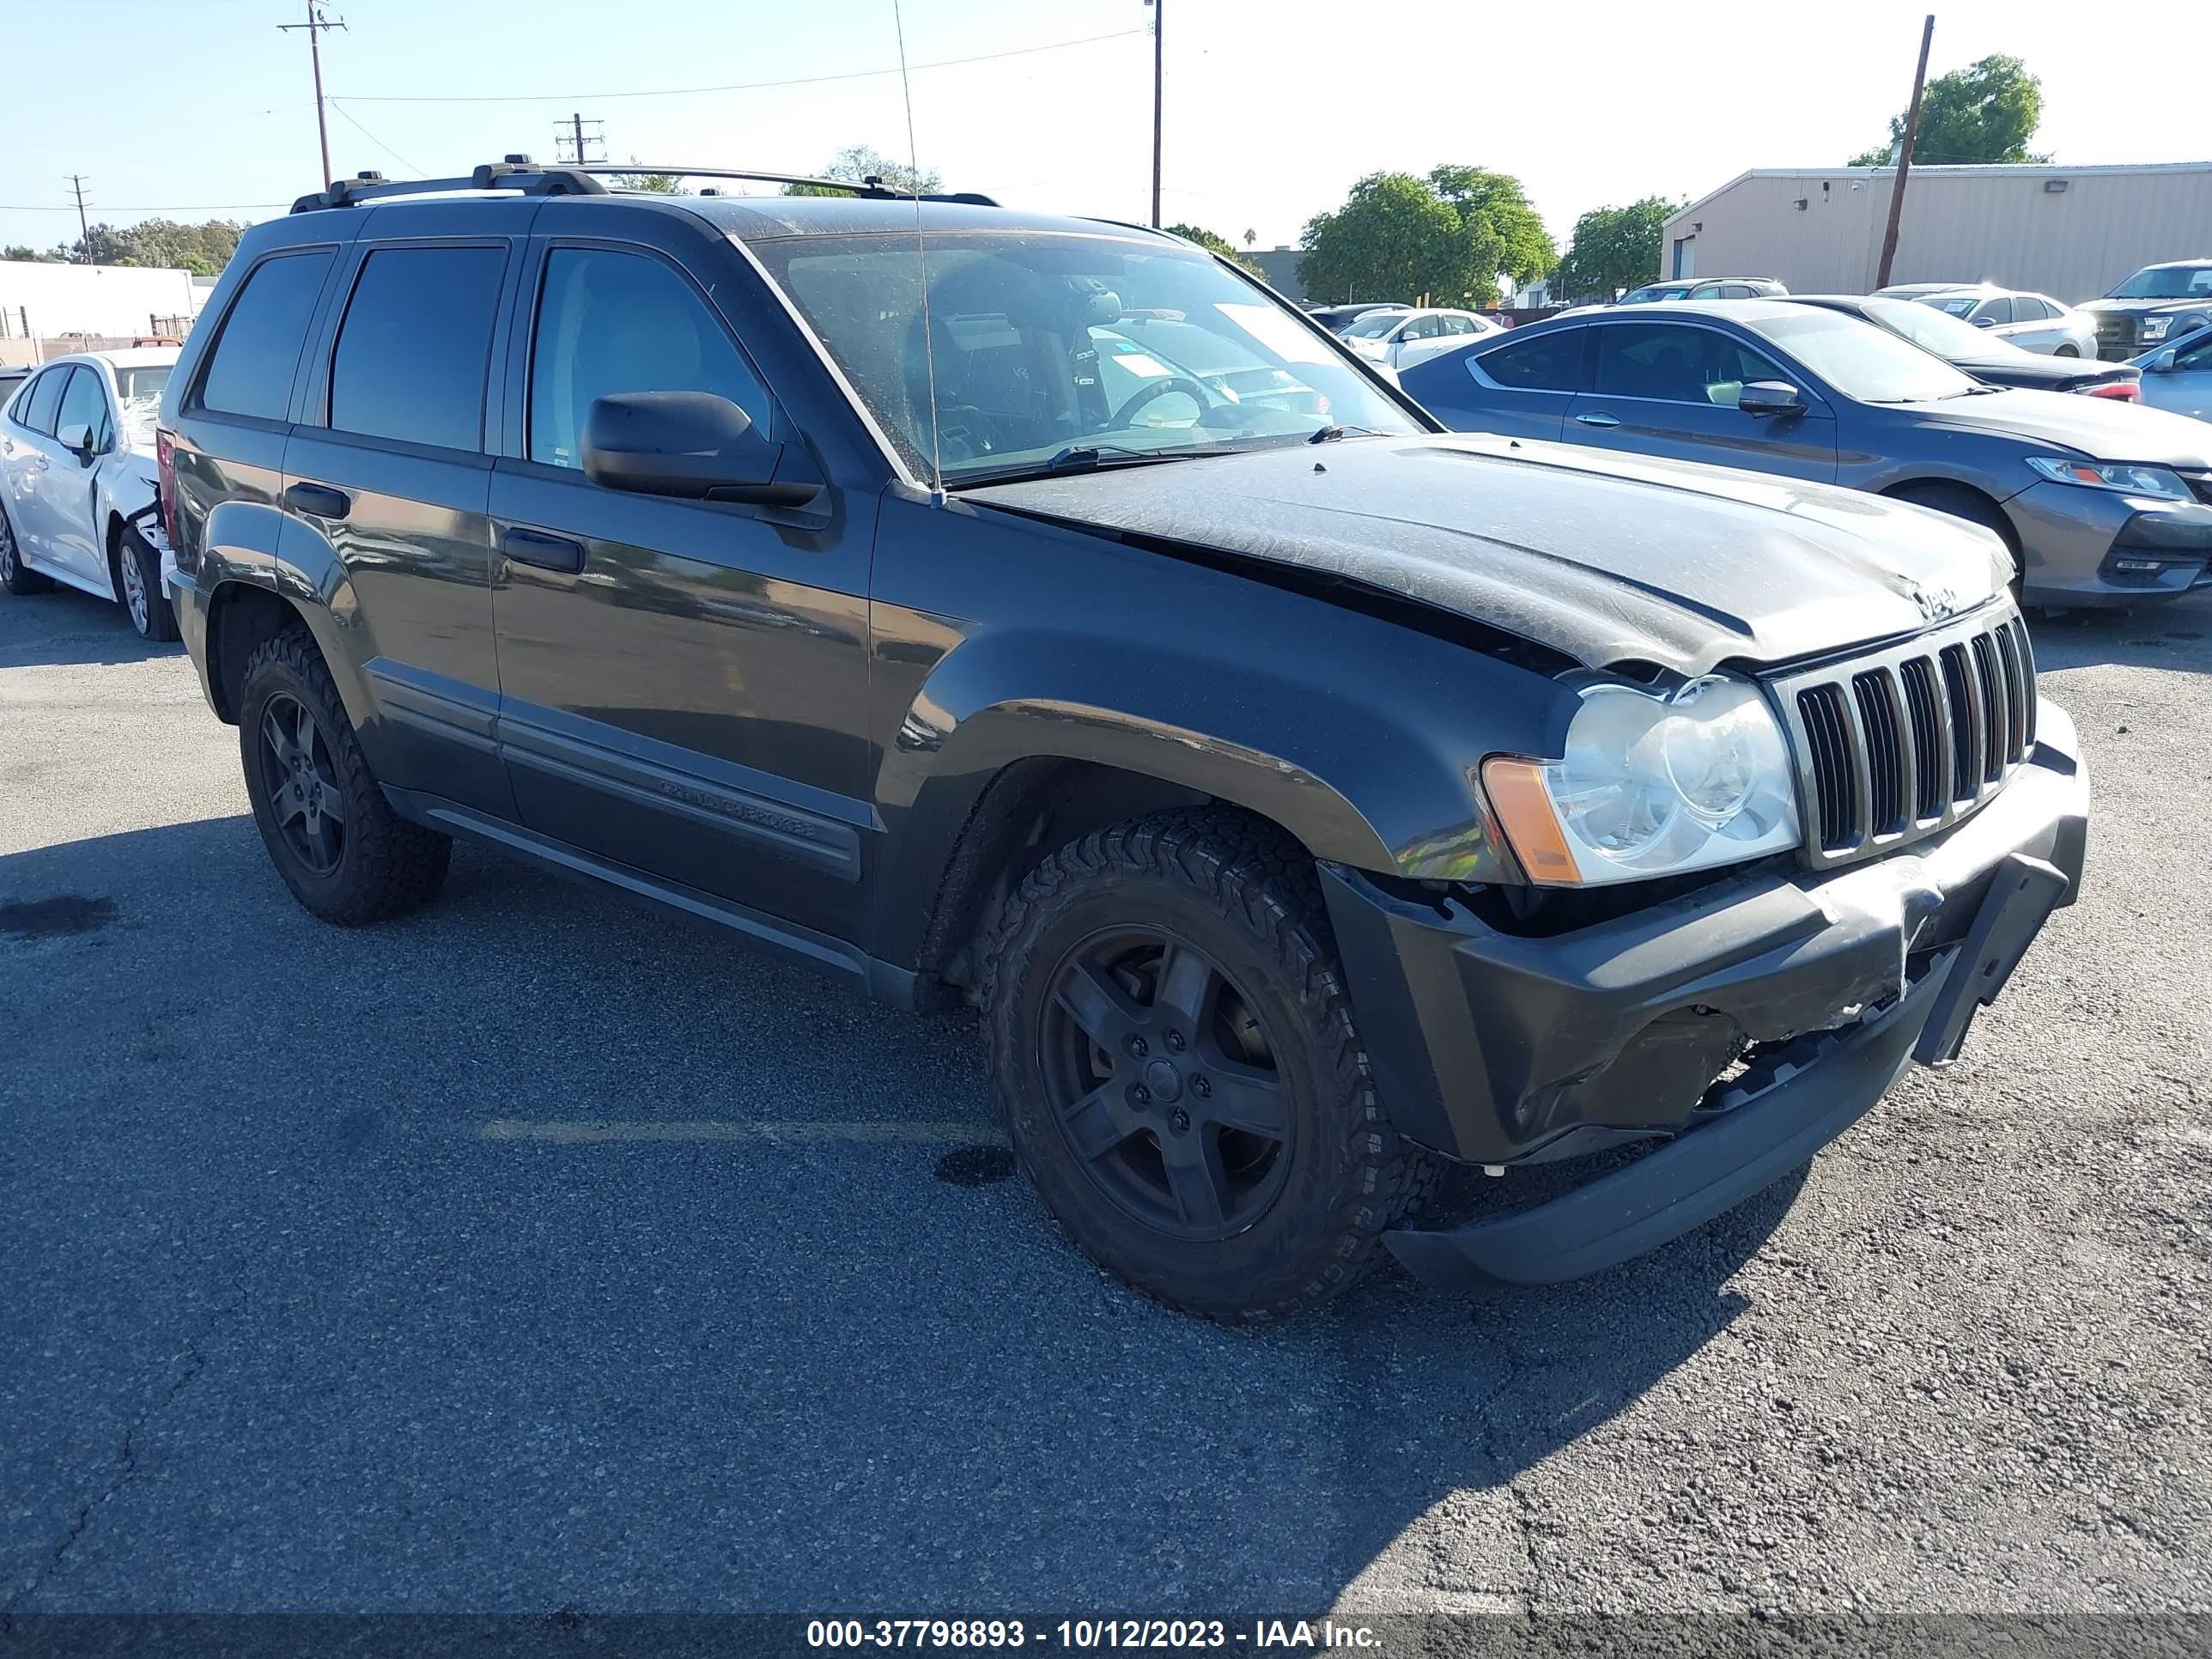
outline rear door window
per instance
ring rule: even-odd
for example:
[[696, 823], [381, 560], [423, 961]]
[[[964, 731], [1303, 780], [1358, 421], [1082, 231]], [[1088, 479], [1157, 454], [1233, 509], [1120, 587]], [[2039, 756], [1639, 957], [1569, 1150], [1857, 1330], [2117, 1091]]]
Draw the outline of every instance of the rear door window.
[[293, 378], [322, 284], [333, 256], [328, 249], [270, 257], [252, 271], [223, 322], [199, 392], [198, 404], [208, 411], [276, 421], [287, 419]]
[[556, 466], [581, 468], [581, 433], [592, 402], [605, 396], [652, 391], [695, 391], [720, 395], [744, 410], [764, 435], [770, 430], [769, 401], [765, 388], [717, 318], [686, 279], [669, 265], [651, 255], [610, 249], [556, 247], [547, 256], [531, 359], [529, 459]]
[[1481, 370], [1496, 384], [1514, 389], [1571, 392], [1579, 390], [1585, 330], [1566, 329], [1516, 342], [1480, 354], [1479, 360]]
[[504, 246], [410, 246], [376, 248], [365, 259], [337, 337], [331, 372], [330, 426], [336, 431], [463, 450], [480, 450], [489, 350], [507, 254]]
[[55, 416], [65, 383], [72, 375], [73, 367], [67, 366], [46, 371], [18, 400], [18, 417], [25, 427], [43, 434], [52, 435], [56, 428]]

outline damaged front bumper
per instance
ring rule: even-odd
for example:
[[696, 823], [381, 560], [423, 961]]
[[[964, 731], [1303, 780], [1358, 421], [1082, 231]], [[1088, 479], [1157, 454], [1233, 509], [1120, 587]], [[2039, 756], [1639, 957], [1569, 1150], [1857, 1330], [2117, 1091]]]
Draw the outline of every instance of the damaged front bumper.
[[2047, 702], [2039, 710], [2037, 747], [2000, 794], [1947, 833], [1889, 856], [1831, 872], [1779, 872], [1726, 880], [1620, 919], [1546, 938], [1500, 932], [1451, 900], [1424, 904], [1339, 867], [1323, 871], [1331, 914], [1370, 1060], [1397, 1127], [1413, 1139], [1467, 1162], [1506, 1166], [1546, 1162], [1663, 1135], [1668, 1144], [1559, 1198], [1520, 1212], [1447, 1231], [1400, 1230], [1385, 1237], [1394, 1253], [1425, 1279], [1557, 1282], [1600, 1270], [1666, 1242], [1751, 1195], [1808, 1158], [1870, 1109], [1911, 1059], [1938, 1065], [1956, 1054], [1976, 1010], [1993, 1000], [2051, 911], [2075, 896], [2086, 848], [2087, 787], [2070, 720]]

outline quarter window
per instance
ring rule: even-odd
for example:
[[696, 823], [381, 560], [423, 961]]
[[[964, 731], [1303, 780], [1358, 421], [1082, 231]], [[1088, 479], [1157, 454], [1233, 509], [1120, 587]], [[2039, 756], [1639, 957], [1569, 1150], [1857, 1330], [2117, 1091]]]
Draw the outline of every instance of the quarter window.
[[338, 431], [464, 450], [480, 449], [488, 358], [506, 256], [503, 247], [386, 247], [371, 252], [363, 265], [337, 338], [331, 376], [330, 425]]
[[1758, 380], [1784, 380], [1788, 379], [1771, 361], [1716, 330], [1679, 325], [1609, 325], [1600, 330], [1595, 390], [1601, 394], [1735, 408], [1744, 383]]
[[1566, 329], [1520, 341], [1482, 353], [1478, 360], [1484, 374], [1499, 386], [1519, 389], [1572, 392], [1579, 389], [1584, 330]]
[[287, 417], [293, 377], [318, 296], [332, 257], [327, 249], [272, 257], [253, 270], [224, 321], [200, 391], [199, 404], [209, 411], [279, 421]]
[[655, 257], [602, 249], [556, 248], [547, 258], [532, 357], [529, 453], [532, 459], [562, 467], [581, 467], [581, 434], [590, 404], [603, 396], [650, 391], [696, 391], [720, 395], [740, 406], [765, 434], [770, 428], [766, 390], [719, 321], [685, 279]]

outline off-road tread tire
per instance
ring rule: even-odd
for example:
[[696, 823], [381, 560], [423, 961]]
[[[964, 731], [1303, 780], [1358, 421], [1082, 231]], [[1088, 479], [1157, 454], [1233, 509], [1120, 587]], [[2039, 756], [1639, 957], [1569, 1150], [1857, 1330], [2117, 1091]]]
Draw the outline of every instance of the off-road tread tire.
[[[148, 625], [139, 636], [151, 643], [167, 643], [178, 641], [181, 636], [171, 601], [161, 580], [161, 555], [132, 526], [125, 525], [118, 538], [118, 559], [137, 559], [147, 592]], [[118, 600], [122, 599], [119, 569], [115, 572]], [[123, 605], [128, 617], [127, 600]]]
[[249, 781], [258, 776], [256, 747], [260, 740], [261, 706], [267, 694], [283, 690], [308, 704], [322, 729], [346, 804], [347, 849], [333, 879], [303, 890], [285, 856], [274, 843], [275, 831], [257, 783], [247, 784], [256, 820], [280, 873], [302, 906], [325, 921], [350, 927], [394, 919], [419, 908], [437, 894], [449, 870], [451, 838], [407, 821], [393, 811], [373, 775], [331, 675], [309, 631], [296, 625], [264, 641], [248, 659], [240, 693], [241, 756]]
[[[10, 594], [18, 597], [28, 597], [48, 592], [56, 586], [52, 579], [30, 569], [25, 562], [21, 541], [12, 523], [12, 520], [8, 520], [9, 533], [13, 542], [15, 553], [9, 573], [3, 584]], [[0, 507], [0, 519], [6, 519], [4, 505]]]
[[[1397, 1134], [1380, 1097], [1359, 1036], [1312, 860], [1281, 831], [1232, 809], [1205, 807], [1163, 811], [1090, 834], [1049, 855], [1001, 903], [982, 941], [984, 1029], [1006, 1130], [1026, 1174], [1066, 1237], [1097, 1265], [1138, 1291], [1177, 1310], [1231, 1325], [1266, 1324], [1307, 1312], [1354, 1286], [1379, 1261], [1382, 1231], [1418, 1212], [1435, 1191], [1443, 1162]], [[1024, 1133], [1024, 1114], [1043, 1115], [1043, 1102], [1021, 1099], [1022, 1057], [1036, 1035], [1019, 1030], [1022, 977], [1054, 966], [1035, 959], [1035, 945], [1056, 902], [1109, 874], [1152, 879], [1242, 930], [1279, 972], [1304, 1018], [1317, 1071], [1326, 1079], [1322, 1114], [1340, 1155], [1327, 1180], [1328, 1199], [1297, 1231], [1312, 1247], [1243, 1280], [1236, 1299], [1194, 1298], [1176, 1288], [1170, 1257], [1186, 1246], [1127, 1221], [1120, 1237], [1091, 1237], [1054, 1207], [1036, 1163], [1039, 1142], [1059, 1133], [1048, 1121]], [[1287, 1187], [1275, 1206], [1297, 1201]]]

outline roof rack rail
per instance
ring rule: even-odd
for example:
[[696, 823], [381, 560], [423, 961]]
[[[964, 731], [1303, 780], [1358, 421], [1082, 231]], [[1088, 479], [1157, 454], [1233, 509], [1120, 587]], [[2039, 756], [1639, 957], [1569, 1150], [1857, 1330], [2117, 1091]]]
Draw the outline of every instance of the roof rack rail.
[[[605, 176], [661, 174], [685, 178], [711, 178], [807, 186], [873, 199], [915, 200], [914, 194], [890, 187], [879, 176], [870, 175], [860, 182], [742, 168], [649, 164], [633, 161], [626, 164], [592, 163], [566, 170], [586, 174]], [[994, 198], [975, 192], [922, 193], [918, 199], [928, 202], [995, 207], [1000, 205]]]
[[[610, 193], [601, 179], [656, 173], [685, 177], [726, 179], [813, 187], [873, 199], [912, 200], [915, 197], [890, 188], [876, 175], [858, 182], [746, 169], [667, 166], [641, 163], [538, 166], [526, 154], [508, 154], [501, 162], [477, 167], [466, 177], [413, 180], [389, 180], [380, 172], [364, 171], [349, 179], [333, 181], [326, 190], [297, 198], [289, 210], [294, 213], [360, 205], [386, 198], [473, 190], [516, 191], [526, 195], [582, 195]], [[919, 198], [929, 202], [997, 207], [995, 199], [975, 192], [927, 193]]]
[[568, 167], [538, 167], [526, 154], [507, 154], [501, 162], [477, 167], [467, 177], [411, 180], [387, 180], [380, 172], [365, 170], [350, 179], [333, 181], [326, 190], [297, 198], [289, 211], [295, 213], [358, 205], [386, 198], [471, 190], [501, 190], [536, 195], [606, 194], [606, 187], [586, 171]]

